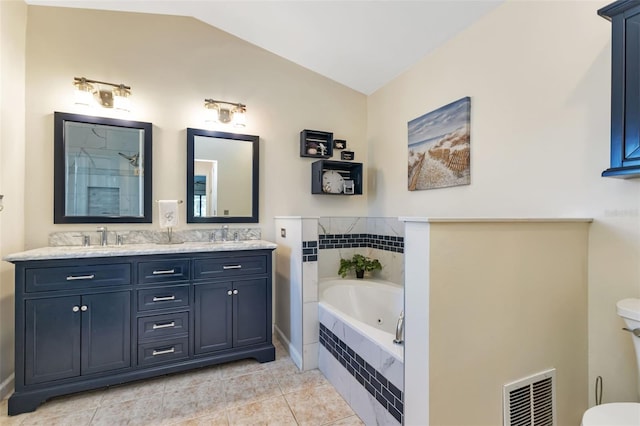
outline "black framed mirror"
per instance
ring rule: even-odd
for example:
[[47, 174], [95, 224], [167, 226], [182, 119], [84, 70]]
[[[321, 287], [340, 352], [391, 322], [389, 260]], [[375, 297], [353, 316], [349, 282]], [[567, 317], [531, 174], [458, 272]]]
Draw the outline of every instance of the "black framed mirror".
[[152, 223], [152, 124], [150, 123], [58, 112], [54, 112], [54, 223]]
[[187, 128], [187, 223], [257, 223], [259, 219], [258, 209], [259, 197], [259, 136]]

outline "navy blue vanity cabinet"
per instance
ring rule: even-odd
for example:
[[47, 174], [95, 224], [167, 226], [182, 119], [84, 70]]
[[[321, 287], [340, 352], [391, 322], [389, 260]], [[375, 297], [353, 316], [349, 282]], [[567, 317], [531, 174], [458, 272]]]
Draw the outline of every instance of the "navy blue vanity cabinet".
[[226, 349], [267, 343], [271, 343], [271, 303], [270, 256], [264, 253], [251, 255], [228, 255], [211, 258], [198, 259], [194, 261], [195, 295], [195, 353], [199, 354]]
[[611, 100], [611, 125], [610, 168], [603, 172], [602, 176], [625, 178], [633, 178], [640, 177], [640, 3], [636, 0], [619, 0], [597, 11], [599, 15], [611, 21], [612, 25], [612, 61]]
[[25, 335], [25, 384], [31, 384], [125, 368], [131, 366], [130, 349], [131, 342], [130, 325], [130, 291], [103, 293], [80, 296], [50, 297], [39, 299], [29, 299], [25, 301], [26, 322]]
[[195, 293], [196, 297], [195, 342], [195, 353], [199, 354], [226, 349], [268, 342], [267, 305], [267, 289], [268, 281], [262, 277], [257, 279], [239, 280], [228, 282], [201, 284], [196, 285]]
[[131, 366], [131, 335], [130, 331], [131, 291], [115, 291], [105, 292], [105, 288], [111, 290], [130, 285], [130, 265], [124, 264], [83, 266], [69, 265], [57, 266], [50, 262], [39, 268], [27, 267], [25, 273], [27, 279], [24, 296], [24, 314], [25, 322], [24, 335], [25, 385], [127, 368]]
[[170, 363], [182, 360], [187, 360], [191, 354], [189, 341], [191, 310], [191, 287], [190, 283], [191, 271], [191, 259], [181, 256], [161, 256], [141, 261], [136, 263], [137, 277], [137, 366], [142, 367]]
[[115, 374], [121, 374], [132, 370], [132, 335], [131, 326], [133, 277], [131, 263], [121, 258], [112, 259], [46, 260], [15, 262], [15, 392], [9, 400], [9, 414], [32, 411], [43, 401], [52, 396], [97, 387], [92, 381], [100, 381]]
[[261, 363], [275, 360], [275, 349], [272, 343], [272, 248], [238, 251], [194, 252], [50, 260], [15, 261], [15, 393], [9, 398], [8, 413], [13, 415], [35, 410], [41, 403], [54, 396], [85, 391], [252, 357]]

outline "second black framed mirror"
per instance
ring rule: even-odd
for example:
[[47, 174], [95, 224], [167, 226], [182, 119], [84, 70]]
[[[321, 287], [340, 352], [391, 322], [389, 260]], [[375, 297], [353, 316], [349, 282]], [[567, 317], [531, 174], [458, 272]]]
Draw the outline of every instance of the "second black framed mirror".
[[187, 128], [187, 223], [257, 223], [259, 219], [259, 136], [199, 129]]

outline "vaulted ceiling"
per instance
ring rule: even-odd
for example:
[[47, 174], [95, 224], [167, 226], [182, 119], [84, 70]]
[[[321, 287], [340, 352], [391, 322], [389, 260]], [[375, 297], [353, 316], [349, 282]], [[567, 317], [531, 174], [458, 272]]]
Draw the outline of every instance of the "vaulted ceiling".
[[132, 0], [25, 0], [30, 5], [54, 6], [191, 16], [367, 95], [372, 93], [411, 67], [415, 63], [500, 4], [504, 0], [368, 0], [364, 1], [348, 0], [290, 0], [286, 1], [264, 0]]

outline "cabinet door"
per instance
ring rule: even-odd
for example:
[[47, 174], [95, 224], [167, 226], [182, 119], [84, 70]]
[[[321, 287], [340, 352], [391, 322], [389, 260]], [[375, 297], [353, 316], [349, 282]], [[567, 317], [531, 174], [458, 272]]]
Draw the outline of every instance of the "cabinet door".
[[640, 14], [640, 10], [636, 10], [633, 15], [629, 16], [625, 19], [625, 59], [624, 63], [625, 71], [625, 123], [624, 150], [623, 157], [625, 166], [640, 164]]
[[234, 293], [233, 300], [233, 346], [236, 347], [262, 343], [267, 341], [267, 327], [271, 325], [267, 323], [267, 279], [254, 279], [233, 282]]
[[25, 300], [25, 384], [32, 384], [78, 376], [80, 372], [80, 353], [81, 301], [79, 296]]
[[82, 351], [81, 355], [82, 365], [82, 375], [124, 368], [131, 366], [131, 314], [130, 291], [118, 292], [82, 296]]
[[232, 303], [233, 295], [231, 283], [226, 282], [211, 284], [199, 284], [195, 286], [195, 353], [200, 354], [225, 349], [232, 347]]

